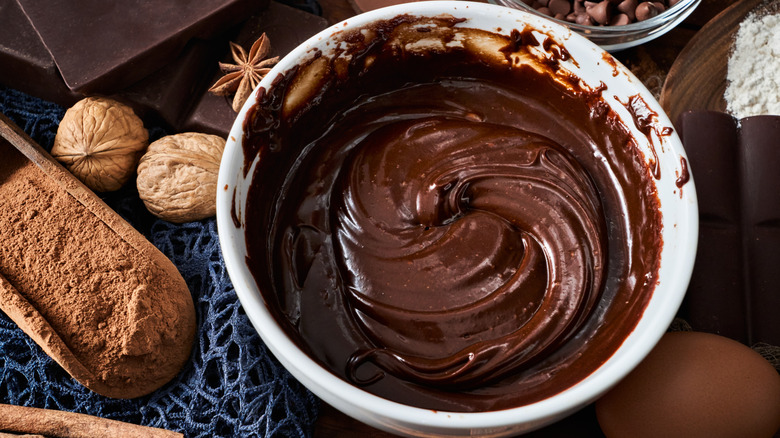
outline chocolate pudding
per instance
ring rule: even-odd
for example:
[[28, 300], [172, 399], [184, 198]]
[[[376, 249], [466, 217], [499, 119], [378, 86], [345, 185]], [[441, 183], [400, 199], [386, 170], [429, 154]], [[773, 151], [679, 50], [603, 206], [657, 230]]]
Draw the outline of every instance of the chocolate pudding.
[[603, 84], [592, 89], [565, 68], [572, 60], [563, 46], [542, 33], [520, 28], [507, 35], [468, 28], [452, 17], [425, 18], [400, 16], [357, 31], [343, 31], [333, 53], [312, 53], [308, 61], [276, 77], [269, 89], [259, 88], [258, 103], [246, 114], [243, 144], [247, 172], [254, 172], [245, 207], [235, 204], [233, 210], [245, 208], [247, 263], [271, 311], [301, 348], [331, 372], [371, 393], [401, 403], [429, 409], [468, 412], [517, 407], [550, 397], [581, 381], [606, 361], [634, 329], [656, 286], [661, 248], [661, 218], [653, 175], [624, 122], [606, 103]]

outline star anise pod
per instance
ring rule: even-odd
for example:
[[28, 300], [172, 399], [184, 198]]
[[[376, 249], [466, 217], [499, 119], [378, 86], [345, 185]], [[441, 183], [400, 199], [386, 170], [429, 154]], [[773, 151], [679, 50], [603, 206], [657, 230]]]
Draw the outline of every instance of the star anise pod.
[[238, 43], [230, 42], [232, 57], [236, 63], [232, 64], [219, 62], [220, 70], [226, 74], [210, 87], [209, 92], [221, 96], [229, 96], [234, 93], [232, 105], [233, 110], [239, 112], [253, 90], [261, 80], [279, 60], [279, 57], [265, 59], [270, 51], [270, 42], [264, 32], [260, 37], [251, 47], [248, 54]]

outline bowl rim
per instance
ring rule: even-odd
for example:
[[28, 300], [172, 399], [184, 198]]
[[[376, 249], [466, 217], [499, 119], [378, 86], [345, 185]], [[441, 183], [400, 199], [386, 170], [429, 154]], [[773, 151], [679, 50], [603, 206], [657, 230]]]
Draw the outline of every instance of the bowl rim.
[[[256, 101], [256, 88], [238, 114], [227, 140], [219, 171], [217, 197], [217, 222], [220, 244], [227, 271], [246, 314], [268, 348], [289, 372], [314, 394], [344, 413], [373, 426], [398, 433], [406, 428], [412, 433], [419, 428], [450, 432], [469, 430], [496, 431], [522, 424], [530, 424], [529, 431], [550, 423], [587, 405], [605, 392], [636, 367], [655, 345], [667, 329], [682, 301], [692, 271], [698, 233], [698, 214], [693, 175], [687, 184], [684, 207], [674, 228], [687, 230], [675, 245], [680, 246], [680, 262], [671, 267], [666, 293], [659, 293], [658, 286], [632, 332], [624, 341], [622, 346], [597, 369], [581, 381], [558, 394], [527, 405], [487, 412], [453, 412], [414, 407], [380, 397], [350, 384], [326, 369], [304, 353], [287, 335], [270, 313], [242, 256], [243, 228], [235, 228], [233, 214], [237, 187], [236, 180], [243, 171], [243, 153], [241, 145], [244, 119], [248, 110]], [[276, 74], [290, 68], [313, 47], [327, 40], [332, 34], [398, 15], [435, 16], [443, 13], [460, 14], [467, 19], [466, 24], [477, 15], [506, 15], [539, 29], [554, 29], [557, 35], [567, 35], [567, 43], [573, 40], [599, 53], [602, 49], [561, 25], [528, 12], [487, 3], [445, 0], [431, 0], [387, 7], [366, 12], [333, 25], [313, 36], [284, 57], [260, 83], [258, 87], [269, 87]], [[650, 96], [646, 104], [659, 115], [659, 123], [672, 126], [659, 104], [635, 77], [632, 86], [644, 96]], [[685, 153], [675, 131], [669, 140], [674, 152], [684, 158]], [[618, 62], [614, 68], [630, 78], [634, 76]], [[254, 169], [250, 168], [246, 173], [250, 180]]]

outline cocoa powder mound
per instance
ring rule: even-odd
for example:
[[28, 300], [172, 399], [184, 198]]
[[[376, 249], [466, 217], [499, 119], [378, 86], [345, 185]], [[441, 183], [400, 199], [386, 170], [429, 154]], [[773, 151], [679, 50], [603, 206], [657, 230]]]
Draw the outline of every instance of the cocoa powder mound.
[[[7, 313], [77, 380], [97, 393], [116, 398], [132, 398], [152, 392], [175, 376], [189, 357], [195, 333], [194, 306], [182, 278], [171, 275], [164, 263], [171, 264], [164, 256], [150, 257], [148, 251], [139, 251], [138, 246], [126, 240], [14, 148], [0, 141], [0, 258], [0, 274], [40, 315], [31, 315], [30, 309], [19, 311], [16, 319], [8, 309], [8, 291], [0, 287]], [[47, 347], [56, 344], [57, 335], [66, 348]], [[180, 293], [183, 284], [186, 293]]]

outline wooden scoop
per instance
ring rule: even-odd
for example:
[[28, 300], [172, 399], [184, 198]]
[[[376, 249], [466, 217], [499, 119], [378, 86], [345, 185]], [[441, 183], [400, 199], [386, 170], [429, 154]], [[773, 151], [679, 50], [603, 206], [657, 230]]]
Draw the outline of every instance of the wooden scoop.
[[50, 356], [78, 381], [95, 392], [113, 398], [135, 398], [152, 392], [175, 377], [189, 358], [196, 330], [194, 305], [186, 283], [170, 260], [57, 162], [6, 117], [0, 113], [0, 244], [0, 308]]

